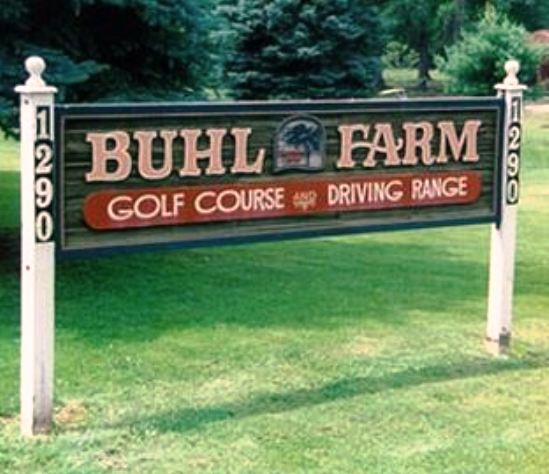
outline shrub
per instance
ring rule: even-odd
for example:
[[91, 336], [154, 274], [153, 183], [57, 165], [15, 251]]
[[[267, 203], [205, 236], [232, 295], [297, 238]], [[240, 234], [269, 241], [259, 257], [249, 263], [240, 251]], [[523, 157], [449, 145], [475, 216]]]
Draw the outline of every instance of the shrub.
[[438, 58], [438, 68], [449, 77], [445, 85], [445, 91], [452, 94], [479, 95], [492, 95], [494, 91], [494, 85], [501, 82], [504, 76], [504, 63], [511, 58], [518, 60], [520, 64], [519, 78], [522, 83], [530, 85], [534, 84], [536, 79], [536, 70], [541, 58], [541, 50], [528, 42], [526, 30], [520, 25], [514, 24], [505, 16], [497, 13], [492, 9], [487, 9], [483, 18], [464, 33], [461, 40], [446, 49], [446, 59]]
[[390, 41], [386, 47], [382, 58], [382, 62], [385, 67], [392, 68], [413, 68], [417, 67], [419, 60], [419, 56], [417, 52], [411, 49], [406, 45], [397, 41]]

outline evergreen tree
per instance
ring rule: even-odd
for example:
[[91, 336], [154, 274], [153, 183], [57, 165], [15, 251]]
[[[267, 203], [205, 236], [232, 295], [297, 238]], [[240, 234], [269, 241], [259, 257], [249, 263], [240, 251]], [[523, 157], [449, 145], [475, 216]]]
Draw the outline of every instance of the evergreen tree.
[[226, 65], [227, 75], [236, 97], [242, 99], [354, 97], [371, 96], [381, 84], [381, 63], [380, 58], [384, 44], [383, 28], [378, 8], [368, 1], [344, 0], [237, 0], [223, 9], [233, 29], [233, 42], [228, 54]]
[[0, 127], [7, 131], [15, 122], [16, 97], [12, 87], [24, 80], [23, 59], [33, 53], [43, 56], [48, 64], [45, 78], [60, 89], [58, 100], [81, 101], [196, 97], [202, 95], [202, 89], [210, 74], [210, 0], [98, 0], [3, 0], [0, 10], [0, 29], [2, 36], [0, 43]]

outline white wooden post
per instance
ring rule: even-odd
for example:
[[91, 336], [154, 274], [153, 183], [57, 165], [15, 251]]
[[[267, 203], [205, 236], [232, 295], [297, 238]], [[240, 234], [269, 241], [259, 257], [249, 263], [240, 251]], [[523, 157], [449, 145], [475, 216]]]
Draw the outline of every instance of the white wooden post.
[[53, 143], [54, 139], [53, 112], [55, 88], [47, 85], [41, 77], [46, 63], [39, 57], [29, 57], [24, 64], [29, 76], [25, 84], [14, 88], [20, 95], [20, 134], [21, 206], [21, 365], [20, 406], [22, 435], [30, 436], [50, 431], [52, 420], [53, 390], [54, 306], [54, 276], [55, 258], [53, 216]]
[[498, 91], [499, 96], [504, 98], [505, 102], [504, 129], [504, 141], [502, 153], [504, 160], [502, 168], [501, 221], [498, 225], [493, 225], [491, 233], [491, 246], [488, 307], [486, 341], [486, 346], [489, 352], [497, 355], [506, 353], [509, 349], [511, 336], [513, 286], [514, 280], [517, 218], [517, 207], [519, 195], [520, 146], [522, 110], [522, 95], [527, 86], [519, 84], [517, 76], [519, 69], [519, 63], [513, 59], [505, 63], [506, 77], [502, 83], [495, 86]]

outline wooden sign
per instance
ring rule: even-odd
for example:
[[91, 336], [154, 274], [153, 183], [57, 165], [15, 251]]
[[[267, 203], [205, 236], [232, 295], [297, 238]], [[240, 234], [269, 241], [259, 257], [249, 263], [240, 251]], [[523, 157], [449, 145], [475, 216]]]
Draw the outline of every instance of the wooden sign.
[[61, 105], [56, 107], [58, 146], [58, 242], [60, 253], [115, 250], [124, 247], [189, 246], [359, 232], [377, 230], [498, 221], [499, 212], [502, 99], [493, 98], [408, 101], [326, 101], [110, 106], [85, 106]]
[[499, 98], [375, 101], [322, 101], [145, 105], [53, 105], [56, 88], [46, 84], [42, 77], [46, 64], [41, 57], [30, 57], [24, 62], [29, 78], [15, 89], [20, 95], [21, 168], [21, 433], [29, 436], [50, 431], [53, 416], [55, 279], [55, 255], [116, 252], [131, 248], [191, 246], [384, 230], [492, 222], [486, 345], [495, 354], [506, 352], [510, 345], [519, 187], [522, 93], [526, 87], [518, 82], [519, 63], [512, 59], [505, 63], [506, 78], [497, 87]]

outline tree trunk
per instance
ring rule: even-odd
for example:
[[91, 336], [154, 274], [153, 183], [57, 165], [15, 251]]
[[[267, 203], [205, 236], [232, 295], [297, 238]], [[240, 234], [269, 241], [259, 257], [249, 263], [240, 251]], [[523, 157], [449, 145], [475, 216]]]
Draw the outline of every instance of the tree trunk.
[[427, 83], [431, 78], [429, 71], [430, 67], [429, 48], [427, 33], [423, 32], [420, 37], [419, 50], [418, 77], [420, 90], [425, 91], [427, 88]]
[[466, 4], [466, 0], [455, 0], [455, 7], [454, 20], [452, 25], [452, 29], [451, 36], [452, 42], [458, 41], [459, 37], [465, 21]]

